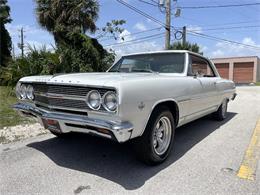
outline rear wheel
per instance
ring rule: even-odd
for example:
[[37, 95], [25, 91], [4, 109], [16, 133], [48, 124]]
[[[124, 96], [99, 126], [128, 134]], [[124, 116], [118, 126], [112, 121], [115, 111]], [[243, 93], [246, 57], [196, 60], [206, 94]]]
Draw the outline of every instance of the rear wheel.
[[168, 157], [172, 147], [175, 130], [174, 118], [171, 112], [165, 107], [160, 107], [153, 112], [150, 118], [144, 133], [141, 137], [135, 140], [135, 147], [138, 158], [148, 164], [153, 165], [158, 164], [164, 161]]
[[227, 116], [227, 112], [228, 100], [226, 99], [224, 99], [222, 103], [218, 109], [214, 114], [213, 112], [213, 117], [217, 120], [221, 121], [225, 119]]

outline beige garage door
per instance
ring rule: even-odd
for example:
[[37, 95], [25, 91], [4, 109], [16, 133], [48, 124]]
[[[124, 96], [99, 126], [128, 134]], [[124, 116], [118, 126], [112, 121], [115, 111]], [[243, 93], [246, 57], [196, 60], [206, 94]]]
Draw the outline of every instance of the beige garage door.
[[215, 63], [216, 69], [217, 67], [218, 72], [222, 78], [229, 79], [229, 64], [227, 63], [217, 63], [216, 65]]
[[248, 62], [246, 63], [234, 63], [234, 81], [237, 83], [248, 83], [253, 82], [253, 69], [254, 63], [252, 62]]

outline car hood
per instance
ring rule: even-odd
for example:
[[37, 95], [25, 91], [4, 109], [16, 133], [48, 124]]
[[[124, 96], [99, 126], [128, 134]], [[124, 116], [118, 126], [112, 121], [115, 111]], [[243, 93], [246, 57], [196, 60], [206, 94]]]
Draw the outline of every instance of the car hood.
[[25, 77], [20, 80], [20, 81], [25, 82], [41, 82], [54, 83], [75, 84], [91, 85], [96, 86], [113, 86], [121, 82], [132, 81], [151, 79], [155, 79], [154, 78], [159, 76], [159, 74], [157, 73], [110, 73], [104, 72], [106, 73], [80, 73], [68, 74], [64, 74], [49, 76], [35, 76]]

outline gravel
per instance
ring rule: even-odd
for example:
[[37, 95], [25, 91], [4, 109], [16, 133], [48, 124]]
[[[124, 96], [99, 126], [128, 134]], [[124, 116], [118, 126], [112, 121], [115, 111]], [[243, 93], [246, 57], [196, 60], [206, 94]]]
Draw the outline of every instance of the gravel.
[[35, 123], [33, 124], [28, 124], [20, 125], [9, 127], [5, 127], [2, 129], [0, 129], [0, 144], [4, 144], [20, 140], [25, 139], [30, 137], [34, 137], [40, 135], [49, 133], [48, 132], [48, 130], [44, 129], [39, 123]]

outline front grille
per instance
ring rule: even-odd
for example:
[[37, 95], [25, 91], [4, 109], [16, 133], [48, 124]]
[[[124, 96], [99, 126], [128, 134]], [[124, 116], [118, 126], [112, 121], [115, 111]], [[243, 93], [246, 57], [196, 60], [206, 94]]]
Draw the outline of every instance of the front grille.
[[[35, 93], [35, 101], [36, 105], [38, 104], [42, 106], [47, 106], [50, 108], [52, 107], [66, 109], [66, 108], [70, 109], [91, 110], [86, 103], [84, 99], [80, 100], [76, 100], [72, 98], [70, 99], [66, 98], [66, 99], [61, 97], [64, 96], [68, 95], [72, 97], [76, 97], [85, 98], [88, 92], [92, 90], [98, 90], [102, 97], [107, 91], [115, 91], [114, 89], [94, 88], [91, 87], [77, 86], [57, 85], [37, 84], [39, 83], [33, 85]], [[47, 93], [52, 94], [59, 95], [63, 95], [59, 98], [60, 97], [49, 97], [45, 96]], [[102, 111], [106, 111], [106, 110], [102, 105], [99, 110]]]
[[32, 85], [34, 86], [35, 92], [42, 93], [49, 93], [67, 95], [84, 96], [86, 96], [89, 91], [93, 90], [97, 90], [100, 92], [101, 96], [109, 90], [107, 89], [98, 88], [94, 88], [79, 86], [75, 86], [59, 85], [55, 85], [37, 84]]

